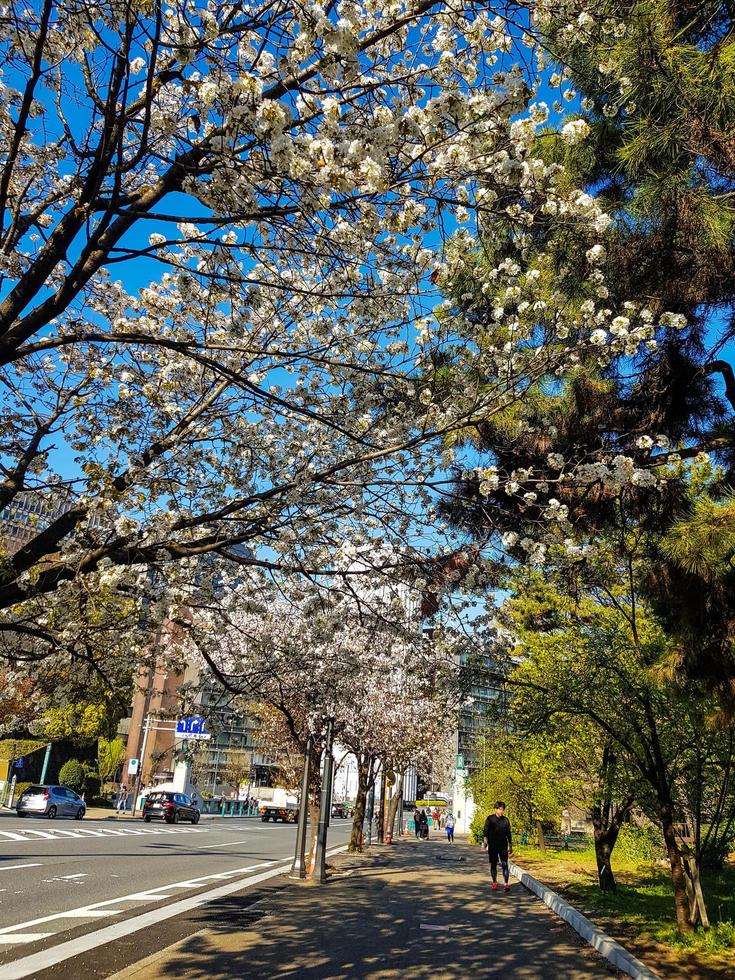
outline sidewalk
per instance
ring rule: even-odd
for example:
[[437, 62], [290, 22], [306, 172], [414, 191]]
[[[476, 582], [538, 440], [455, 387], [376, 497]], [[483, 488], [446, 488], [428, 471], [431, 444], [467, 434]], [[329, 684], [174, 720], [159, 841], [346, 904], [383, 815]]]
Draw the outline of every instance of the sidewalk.
[[509, 894], [490, 891], [486, 854], [462, 841], [452, 847], [439, 839], [427, 842], [405, 840], [393, 847], [374, 847], [365, 856], [341, 856], [336, 861], [339, 871], [327, 885], [291, 884], [270, 892], [238, 914], [203, 913], [200, 931], [114, 975], [113, 980], [137, 980], [246, 978], [296, 977], [300, 980], [418, 978], [453, 980], [475, 977], [511, 980], [592, 980], [616, 976], [595, 952], [515, 880]]

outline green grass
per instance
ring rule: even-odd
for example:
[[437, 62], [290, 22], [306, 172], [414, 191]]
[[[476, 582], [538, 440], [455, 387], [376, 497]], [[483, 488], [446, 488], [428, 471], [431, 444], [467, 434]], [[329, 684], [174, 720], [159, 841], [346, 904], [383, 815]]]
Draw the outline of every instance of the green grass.
[[731, 865], [718, 872], [703, 872], [702, 885], [711, 924], [710, 930], [681, 936], [675, 928], [673, 895], [668, 871], [617, 853], [613, 855], [613, 865], [618, 885], [617, 892], [603, 895], [598, 889], [594, 851], [591, 847], [584, 851], [554, 851], [520, 846], [515, 848], [514, 854], [521, 865], [527, 860], [530, 864], [541, 863], [548, 869], [551, 888], [562, 881], [565, 898], [590, 917], [600, 916], [615, 920], [665, 946], [697, 953], [706, 962], [707, 958], [735, 948], [735, 866]]

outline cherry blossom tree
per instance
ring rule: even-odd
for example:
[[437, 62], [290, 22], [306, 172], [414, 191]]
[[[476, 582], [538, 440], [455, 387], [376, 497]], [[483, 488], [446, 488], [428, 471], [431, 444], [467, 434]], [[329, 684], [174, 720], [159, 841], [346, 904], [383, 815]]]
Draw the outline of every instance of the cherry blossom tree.
[[[53, 613], [103, 585], [152, 609], [163, 598], [176, 609], [181, 579], [205, 589], [221, 575], [217, 562], [334, 580], [353, 564], [343, 542], [386, 538], [404, 554], [434, 520], [430, 509], [455, 453], [444, 437], [506, 410], [537, 382], [564, 371], [581, 350], [598, 349], [612, 311], [594, 300], [582, 318], [551, 290], [540, 291], [542, 256], [528, 246], [540, 221], [595, 238], [608, 222], [595, 201], [564, 178], [563, 168], [533, 156], [535, 133], [548, 116], [535, 94], [544, 70], [517, 4], [343, 1], [337, 4], [174, 0], [170, 3], [11, 1], [0, 14], [1, 131], [0, 212], [1, 513], [30, 513], [25, 541], [2, 556], [0, 596], [7, 655], [41, 658], [51, 650], [78, 651], [83, 641], [72, 621], [59, 630]], [[489, 330], [439, 294], [469, 263], [472, 227], [482, 229], [484, 247], [498, 259], [483, 266], [480, 287], [498, 298]], [[599, 269], [589, 273], [599, 294]]]
[[422, 631], [419, 597], [404, 585], [389, 587], [379, 574], [361, 581], [360, 590], [349, 596], [289, 586], [279, 594], [264, 592], [255, 600], [252, 589], [233, 591], [228, 602], [197, 611], [192, 617], [189, 638], [208, 671], [237, 698], [266, 705], [269, 719], [265, 742], [286, 757], [304, 753], [309, 736], [314, 744], [310, 772], [312, 840], [317, 826], [324, 722], [331, 716], [336, 740], [358, 757], [359, 781], [351, 845], [359, 847], [367, 793], [374, 783], [379, 764], [400, 774], [409, 764], [427, 767], [438, 742], [451, 730], [463, 693], [458, 663], [460, 638], [447, 627], [434, 630], [430, 640]]

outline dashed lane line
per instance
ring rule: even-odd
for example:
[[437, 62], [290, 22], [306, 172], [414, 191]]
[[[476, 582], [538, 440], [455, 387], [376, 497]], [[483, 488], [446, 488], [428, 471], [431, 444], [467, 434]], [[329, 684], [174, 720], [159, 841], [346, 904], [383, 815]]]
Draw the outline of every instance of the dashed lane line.
[[42, 867], [42, 863], [27, 863], [20, 865], [8, 865], [4, 866], [0, 865], [0, 871], [6, 871], [13, 870], [26, 869], [36, 867]]
[[243, 844], [247, 842], [246, 840], [240, 840], [238, 841], [233, 841], [229, 842], [219, 843], [204, 845], [198, 845], [193, 849], [208, 849], [220, 847], [231, 846], [235, 846], [239, 844]]

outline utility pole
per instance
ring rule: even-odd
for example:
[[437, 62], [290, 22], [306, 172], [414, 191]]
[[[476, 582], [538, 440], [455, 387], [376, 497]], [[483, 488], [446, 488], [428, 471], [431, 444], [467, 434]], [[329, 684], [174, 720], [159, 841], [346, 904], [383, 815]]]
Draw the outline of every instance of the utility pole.
[[39, 782], [44, 785], [46, 777], [49, 762], [52, 748], [52, 744], [49, 743], [46, 745], [46, 749]]
[[308, 812], [309, 774], [312, 752], [312, 738], [310, 734], [307, 739], [304, 757], [304, 767], [302, 781], [297, 830], [295, 855], [290, 874], [290, 878], [304, 879], [306, 875], [305, 850]]
[[386, 795], [387, 786], [386, 785], [386, 774], [385, 763], [383, 763], [381, 777], [381, 788], [379, 810], [379, 818], [378, 831], [379, 843], [385, 843], [385, 817]]
[[372, 826], [374, 813], [375, 795], [375, 776], [369, 791], [366, 810], [366, 817], [367, 827], [366, 842], [367, 846], [372, 846]]
[[327, 837], [330, 815], [333, 766], [332, 748], [334, 719], [330, 716], [327, 720], [320, 806], [320, 814], [315, 862], [314, 879], [321, 883], [326, 882], [326, 857]]
[[138, 798], [145, 762], [145, 757], [149, 732], [151, 727], [151, 718], [149, 713], [145, 719], [143, 739], [142, 743], [139, 767], [138, 773], [136, 779], [131, 814], [135, 816]]

